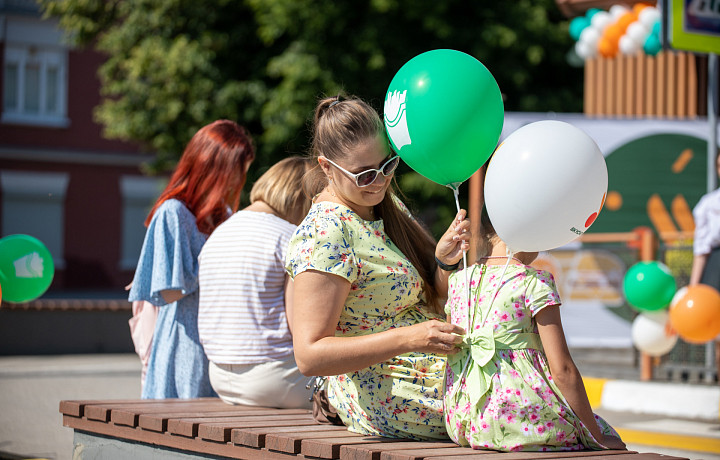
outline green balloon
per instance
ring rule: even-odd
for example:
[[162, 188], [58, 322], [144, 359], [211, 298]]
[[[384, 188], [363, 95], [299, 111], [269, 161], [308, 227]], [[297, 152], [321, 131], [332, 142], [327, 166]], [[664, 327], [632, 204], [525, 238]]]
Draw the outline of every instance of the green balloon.
[[2, 292], [3, 300], [16, 303], [27, 302], [40, 297], [49, 287], [54, 276], [54, 265], [51, 254], [41, 241], [29, 235], [17, 234], [0, 238], [0, 285], [2, 285]]
[[676, 292], [677, 288], [675, 279], [666, 265], [656, 261], [638, 262], [628, 269], [624, 278], [623, 289], [627, 301], [631, 306], [640, 311], [655, 311], [660, 310], [668, 306]]
[[496, 147], [504, 121], [504, 109], [500, 90], [494, 78], [485, 66], [472, 56], [459, 51], [447, 49], [437, 49], [420, 54], [403, 65], [391, 81], [386, 96], [384, 107], [384, 120], [389, 139], [394, 149], [407, 164], [417, 172], [434, 182], [455, 188], [475, 173], [488, 159]]

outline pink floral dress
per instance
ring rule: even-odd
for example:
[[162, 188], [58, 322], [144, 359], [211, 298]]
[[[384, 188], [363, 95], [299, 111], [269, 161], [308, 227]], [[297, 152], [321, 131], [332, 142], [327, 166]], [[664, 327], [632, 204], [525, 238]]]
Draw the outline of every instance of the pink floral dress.
[[[365, 221], [349, 208], [335, 203], [319, 202], [314, 205], [291, 239], [286, 267], [293, 277], [309, 269], [335, 274], [348, 280], [352, 285], [340, 316], [335, 335], [339, 337], [361, 336], [439, 318], [427, 310], [423, 305], [421, 278], [409, 261], [385, 234], [383, 220]], [[443, 382], [446, 360], [445, 356], [417, 353], [407, 353], [352, 373], [329, 377], [327, 381], [329, 403], [335, 407], [348, 429], [356, 433], [423, 440], [447, 438], [443, 416]]]
[[[450, 276], [449, 298], [445, 309], [451, 322], [473, 332], [466, 334], [462, 350], [448, 359], [445, 396], [446, 424], [450, 437], [460, 445], [481, 449], [492, 449], [504, 451], [550, 451], [592, 449], [604, 449], [575, 414], [553, 381], [534, 318], [543, 308], [561, 305], [552, 274], [527, 266], [510, 264], [503, 276], [504, 266], [474, 265], [468, 268], [470, 302], [463, 269]], [[602, 419], [596, 415], [596, 419], [603, 433], [617, 436], [616, 432]]]

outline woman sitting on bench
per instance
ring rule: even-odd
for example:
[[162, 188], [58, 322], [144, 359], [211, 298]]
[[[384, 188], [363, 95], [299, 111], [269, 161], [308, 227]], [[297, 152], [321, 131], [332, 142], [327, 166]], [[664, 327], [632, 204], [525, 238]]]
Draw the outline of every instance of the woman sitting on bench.
[[333, 97], [321, 100], [315, 111], [312, 150], [315, 168], [308, 173], [306, 191], [314, 203], [289, 244], [287, 269], [294, 279], [293, 340], [296, 360], [301, 372], [307, 375], [327, 376], [327, 397], [350, 431], [364, 434], [417, 439], [447, 439], [442, 413], [443, 383], [446, 354], [455, 352], [464, 330], [443, 321], [442, 308], [448, 289], [448, 275], [455, 269], [470, 238], [469, 225], [462, 210], [437, 245], [427, 230], [415, 220], [394, 193], [390, 182], [400, 159], [390, 150], [382, 121], [376, 111], [361, 99]]

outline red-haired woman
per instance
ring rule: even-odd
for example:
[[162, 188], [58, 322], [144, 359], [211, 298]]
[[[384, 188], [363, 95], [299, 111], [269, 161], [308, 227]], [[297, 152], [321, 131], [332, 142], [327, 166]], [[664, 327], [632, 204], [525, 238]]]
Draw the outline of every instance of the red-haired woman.
[[168, 184], [150, 212], [145, 223], [148, 228], [129, 296], [129, 301], [144, 300], [160, 307], [154, 333], [151, 353], [142, 395], [145, 399], [186, 398], [215, 396], [208, 377], [208, 362], [198, 337], [198, 256], [208, 236], [239, 207], [241, 191], [246, 179], [246, 171], [256, 156], [251, 138], [244, 128], [229, 120], [218, 120], [200, 129], [189, 142]]

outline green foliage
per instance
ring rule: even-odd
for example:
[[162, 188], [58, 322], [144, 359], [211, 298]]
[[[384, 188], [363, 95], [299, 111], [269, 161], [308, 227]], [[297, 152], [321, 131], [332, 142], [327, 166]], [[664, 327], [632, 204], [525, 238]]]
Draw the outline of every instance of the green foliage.
[[[554, 0], [519, 0], [510, 2], [449, 0], [371, 0], [364, 2], [342, 0], [41, 0], [46, 15], [57, 17], [77, 45], [91, 46], [108, 56], [100, 71], [103, 100], [94, 115], [108, 137], [136, 142], [158, 155], [151, 169], [157, 172], [171, 168], [193, 133], [203, 125], [219, 118], [235, 119], [248, 128], [256, 140], [259, 157], [251, 175], [291, 153], [303, 153], [309, 144], [309, 123], [318, 97], [343, 91], [362, 97], [381, 110], [387, 86], [398, 69], [412, 57], [435, 48], [457, 49], [475, 56], [492, 72], [503, 93], [506, 111], [574, 112], [581, 110], [582, 70], [570, 67], [564, 57], [572, 45], [565, 18], [560, 15]], [[402, 178], [404, 192], [423, 204], [423, 213], [443, 220], [455, 213], [451, 191], [410, 174]]]

